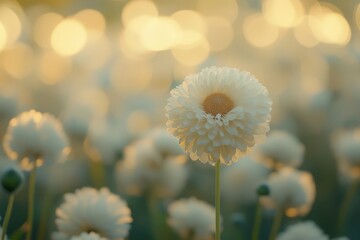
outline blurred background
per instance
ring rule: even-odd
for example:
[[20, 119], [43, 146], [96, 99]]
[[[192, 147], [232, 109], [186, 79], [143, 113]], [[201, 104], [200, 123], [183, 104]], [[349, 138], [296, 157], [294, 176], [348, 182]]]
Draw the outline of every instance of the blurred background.
[[[340, 129], [353, 129], [360, 125], [360, 2], [356, 0], [332, 0], [327, 1], [303, 0], [186, 0], [179, 1], [151, 0], [31, 0], [15, 1], [1, 0], [0, 5], [0, 136], [2, 140], [9, 120], [20, 112], [31, 109], [50, 113], [60, 119], [71, 141], [72, 151], [70, 158], [83, 161], [69, 161], [62, 165], [50, 166], [52, 172], [44, 167], [38, 179], [37, 198], [36, 232], [45, 240], [54, 229], [54, 210], [61, 203], [63, 194], [82, 186], [106, 186], [127, 199], [135, 220], [133, 224], [129, 239], [153, 239], [143, 194], [133, 196], [116, 184], [114, 180], [114, 167], [124, 156], [123, 151], [126, 146], [156, 127], [164, 127], [166, 121], [164, 108], [171, 89], [183, 81], [184, 77], [207, 66], [230, 66], [251, 72], [268, 88], [273, 104], [271, 129], [284, 129], [296, 136], [305, 145], [305, 157], [301, 169], [311, 172], [314, 178], [317, 192], [315, 202], [312, 209], [305, 219], [312, 219], [331, 237], [337, 236], [335, 225], [340, 205], [347, 187], [346, 174], [339, 172], [332, 145], [332, 135]], [[185, 187], [170, 199], [194, 196], [213, 204], [213, 167], [189, 160], [186, 165], [189, 172]], [[247, 226], [252, 224], [253, 205], [243, 210], [241, 206], [234, 209], [224, 224], [247, 240]], [[26, 190], [22, 189], [16, 200], [14, 214], [9, 231], [14, 232], [26, 220]], [[352, 204], [347, 232], [350, 239], [360, 239], [360, 204]], [[4, 193], [0, 193], [0, 213], [5, 212], [6, 200]], [[94, 181], [93, 174], [100, 174], [102, 181]], [[48, 208], [48, 215], [40, 213], [42, 208]], [[96, 171], [99, 165], [104, 165], [103, 172]], [[360, 197], [358, 193], [353, 201], [359, 203]], [[228, 235], [224, 233], [224, 239], [236, 239]]]

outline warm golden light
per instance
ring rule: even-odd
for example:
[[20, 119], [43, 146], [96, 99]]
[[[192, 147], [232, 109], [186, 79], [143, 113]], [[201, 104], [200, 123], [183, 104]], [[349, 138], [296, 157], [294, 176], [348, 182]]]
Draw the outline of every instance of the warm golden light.
[[64, 18], [59, 14], [50, 12], [42, 15], [36, 20], [33, 30], [33, 36], [34, 40], [40, 47], [45, 48], [51, 48], [51, 34], [53, 30]]
[[279, 31], [277, 27], [272, 25], [266, 21], [262, 15], [260, 14], [255, 14], [246, 18], [244, 22], [243, 28], [243, 32], [246, 40], [252, 45], [256, 47], [267, 47], [275, 43], [275, 42], [278, 38], [279, 34]]
[[207, 38], [209, 42], [211, 51], [216, 52], [224, 50], [232, 43], [234, 35], [234, 32], [232, 26], [230, 22], [224, 18], [214, 17], [212, 17], [207, 19], [208, 24], [209, 28], [208, 29]]
[[7, 40], [7, 33], [5, 28], [1, 22], [0, 23], [0, 51], [1, 51], [5, 48]]
[[141, 43], [139, 37], [137, 33], [127, 28], [120, 33], [119, 46], [122, 53], [129, 58], [133, 59], [137, 59], [142, 58], [146, 56], [149, 56], [151, 52], [144, 47]]
[[69, 72], [71, 68], [71, 64], [70, 59], [60, 55], [52, 51], [48, 51], [43, 53], [40, 59], [39, 64], [39, 69], [42, 80], [45, 84], [52, 85], [64, 80], [65, 77]]
[[263, 13], [266, 20], [272, 24], [279, 27], [289, 28], [295, 26], [300, 23], [301, 19], [304, 14], [304, 8], [300, 0], [263, 0]]
[[209, 55], [210, 50], [210, 46], [206, 38], [202, 37], [201, 40], [193, 44], [183, 45], [180, 44], [173, 48], [172, 49], [172, 53], [175, 59], [180, 63], [187, 66], [194, 66], [199, 64], [206, 60]]
[[360, 29], [360, 2], [355, 9], [354, 12], [354, 17], [358, 28]]
[[101, 37], [104, 33], [106, 28], [106, 21], [104, 17], [99, 11], [92, 9], [86, 9], [77, 13], [74, 17], [77, 20], [84, 26], [86, 30], [89, 37], [97, 39]]
[[10, 48], [3, 52], [3, 66], [9, 75], [17, 79], [19, 79], [23, 78], [29, 74], [33, 67], [33, 53], [32, 49], [28, 46], [24, 44], [20, 43], [13, 44]]
[[351, 31], [350, 27], [348, 23], [342, 14], [334, 11], [331, 6], [316, 4], [310, 9], [309, 21], [311, 30], [314, 35], [319, 41], [330, 44], [345, 45], [350, 41], [351, 35]]
[[304, 17], [302, 23], [297, 26], [294, 29], [294, 34], [297, 41], [302, 45], [306, 47], [312, 47], [316, 46], [319, 42], [314, 35], [311, 30], [308, 17]]
[[150, 19], [143, 28], [139, 32], [140, 41], [145, 48], [152, 51], [160, 51], [169, 49], [179, 43], [181, 39], [182, 35], [181, 29], [178, 23], [174, 20], [170, 18], [166, 17], [155, 17]]
[[123, 25], [127, 26], [130, 21], [131, 21], [135, 18], [146, 15], [147, 16], [156, 16], [158, 15], [158, 11], [156, 6], [152, 1], [146, 0], [137, 0], [133, 1], [129, 1], [123, 9], [121, 17]]
[[198, 0], [197, 3], [197, 9], [203, 14], [210, 17], [210, 16], [217, 17], [226, 18], [228, 21], [233, 22], [237, 18], [238, 14], [238, 5], [236, 0], [224, 0], [220, 1], [216, 0]]
[[76, 20], [72, 19], [65, 19], [57, 25], [52, 33], [51, 38], [51, 44], [54, 50], [61, 55], [68, 56], [74, 55], [81, 51], [85, 45], [87, 41], [87, 35], [86, 31], [84, 27], [81, 23]]
[[[0, 25], [3, 27], [0, 27], [0, 33], [3, 33], [0, 35], [0, 48], [1, 50], [1, 45], [5, 45], [9, 45], [17, 40], [21, 34], [22, 28], [21, 22], [18, 15], [10, 8], [5, 5], [1, 6], [0, 7]], [[3, 42], [6, 41], [6, 43], [1, 43], [2, 42]]]
[[149, 130], [151, 126], [149, 115], [142, 111], [134, 111], [128, 116], [127, 121], [127, 128], [130, 133], [134, 135], [137, 135], [142, 134]]

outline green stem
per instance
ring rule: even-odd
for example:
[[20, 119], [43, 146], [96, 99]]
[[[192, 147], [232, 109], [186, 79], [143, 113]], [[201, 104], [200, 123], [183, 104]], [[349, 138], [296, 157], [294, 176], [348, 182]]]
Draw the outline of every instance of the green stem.
[[283, 208], [278, 208], [273, 222], [270, 234], [269, 240], [275, 240], [277, 234], [281, 225], [281, 223], [283, 215]]
[[36, 175], [36, 170], [37, 166], [36, 165], [36, 161], [34, 161], [33, 168], [31, 171], [31, 173], [29, 182], [29, 186], [28, 205], [28, 222], [27, 220], [28, 225], [28, 229], [26, 237], [26, 240], [31, 240], [33, 226], [34, 212], [35, 194]]
[[99, 161], [91, 160], [89, 161], [90, 167], [90, 172], [92, 181], [95, 187], [99, 188], [100, 187], [106, 186], [105, 175], [105, 168], [103, 162]]
[[2, 231], [1, 240], [4, 240], [6, 235], [7, 229], [9, 222], [12, 210], [14, 202], [14, 194], [11, 194], [9, 197], [8, 203], [4, 220], [2, 228]]
[[360, 181], [358, 180], [354, 180], [351, 184], [346, 193], [342, 203], [339, 211], [338, 226], [338, 234], [342, 234], [343, 233], [346, 220], [347, 214], [351, 205], [353, 199], [356, 193], [359, 186]]
[[52, 192], [47, 189], [46, 190], [44, 200], [42, 207], [42, 211], [41, 213], [39, 226], [38, 233], [38, 240], [44, 240], [47, 233], [47, 227], [48, 221], [50, 217], [53, 195]]
[[257, 200], [255, 215], [255, 220], [252, 235], [252, 240], [258, 240], [259, 236], [260, 227], [261, 223], [261, 210], [260, 197], [258, 197]]
[[220, 224], [220, 205], [221, 207], [220, 196], [220, 161], [219, 159], [216, 163], [215, 182], [215, 199], [216, 217], [216, 225], [215, 240], [220, 240], [221, 233]]

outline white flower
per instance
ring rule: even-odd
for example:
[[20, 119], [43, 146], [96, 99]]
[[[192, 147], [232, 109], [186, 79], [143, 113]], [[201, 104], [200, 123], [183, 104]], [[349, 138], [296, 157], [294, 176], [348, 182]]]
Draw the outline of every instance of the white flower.
[[119, 186], [129, 194], [137, 195], [147, 191], [155, 192], [156, 195], [162, 197], [172, 197], [178, 194], [183, 188], [186, 182], [187, 176], [187, 170], [184, 163], [185, 163], [187, 159], [185, 155], [168, 155], [156, 148], [154, 139], [150, 138], [145, 138], [128, 146], [125, 150], [125, 157], [123, 161], [119, 162], [116, 168], [116, 178]]
[[346, 175], [350, 172], [352, 177], [360, 177], [360, 129], [356, 129], [351, 131], [344, 131], [334, 134], [333, 140], [333, 144], [336, 156], [338, 157], [340, 167]]
[[44, 161], [51, 162], [59, 160], [63, 160], [70, 150], [68, 146], [68, 140], [59, 121], [51, 115], [45, 113], [45, 114], [32, 110], [30, 111], [21, 113], [21, 114], [10, 121], [4, 140], [4, 149], [9, 158], [20, 161], [22, 167], [27, 170], [31, 169], [33, 166], [33, 161], [36, 161], [37, 166], [41, 166]]
[[154, 147], [160, 152], [162, 156], [166, 157], [167, 156], [175, 156], [179, 155], [184, 154], [183, 150], [180, 146], [178, 141], [175, 137], [170, 134], [169, 134], [167, 130], [162, 128], [158, 128], [149, 133], [148, 137], [152, 142], [153, 140]]
[[294, 137], [287, 132], [278, 130], [279, 131], [271, 131], [265, 142], [257, 146], [256, 149], [257, 153], [261, 155], [259, 159], [269, 166], [277, 168], [287, 166], [293, 167], [297, 167], [301, 164], [303, 160], [304, 150], [304, 146]]
[[309, 173], [295, 170], [288, 168], [284, 168], [279, 171], [272, 174], [269, 178], [267, 182], [270, 189], [270, 195], [266, 197], [261, 198], [262, 203], [269, 208], [276, 208], [285, 210], [286, 215], [290, 217], [294, 217], [299, 215], [303, 215], [307, 214], [310, 210], [314, 201], [315, 197], [315, 187], [314, 182], [312, 177]]
[[209, 163], [213, 165], [219, 160], [223, 163], [228, 165], [237, 160], [241, 155], [245, 153], [257, 143], [264, 138], [269, 129], [271, 102], [268, 97], [268, 93], [265, 87], [259, 83], [257, 79], [248, 72], [242, 72], [233, 68], [225, 68], [212, 67], [204, 69], [199, 73], [186, 77], [183, 83], [171, 91], [171, 96], [166, 107], [166, 114], [168, 119], [167, 124], [168, 129], [174, 136], [178, 138], [181, 146], [185, 151], [189, 153], [192, 160], [199, 160], [204, 163]]
[[329, 237], [323, 233], [323, 232], [314, 222], [310, 221], [305, 221], [307, 222], [301, 222], [293, 225], [287, 228], [285, 232], [281, 233], [277, 238], [277, 240], [325, 240], [329, 240]]
[[207, 203], [203, 201], [198, 200], [194, 198], [190, 198], [188, 199], [182, 199], [174, 202], [169, 205], [168, 209], [169, 217], [168, 222], [171, 227], [179, 234], [183, 237], [189, 236], [189, 234], [193, 234], [195, 237], [195, 239], [208, 239], [212, 237], [215, 232], [215, 208]]
[[106, 240], [108, 239], [104, 238], [93, 232], [89, 233], [82, 233], [82, 234], [78, 236], [73, 237], [72, 236], [70, 240]]
[[260, 184], [265, 181], [270, 171], [260, 163], [254, 160], [247, 156], [248, 157], [242, 157], [237, 163], [233, 164], [230, 168], [226, 168], [222, 175], [223, 176], [221, 189], [224, 195], [224, 199], [233, 203], [241, 204], [245, 204], [250, 203], [255, 201], [257, 197], [256, 191]]
[[58, 232], [54, 233], [53, 238], [55, 240], [67, 240], [72, 237], [77, 236], [84, 232], [93, 232], [105, 238], [112, 240], [120, 240], [127, 237], [132, 220], [131, 216], [131, 212], [126, 203], [116, 195], [112, 194], [108, 189], [104, 188], [98, 190], [86, 187], [75, 191], [75, 193], [69, 193], [64, 196], [65, 201], [56, 211], [56, 223]]

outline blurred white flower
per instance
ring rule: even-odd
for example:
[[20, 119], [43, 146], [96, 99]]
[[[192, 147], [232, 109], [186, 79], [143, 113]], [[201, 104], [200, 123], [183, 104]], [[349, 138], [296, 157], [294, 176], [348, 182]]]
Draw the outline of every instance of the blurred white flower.
[[181, 236], [185, 238], [190, 236], [188, 235], [193, 235], [194, 239], [211, 239], [215, 232], [215, 208], [207, 203], [203, 201], [198, 200], [195, 198], [191, 198], [187, 199], [182, 199], [174, 202], [169, 205], [168, 210], [169, 215], [168, 224]]
[[272, 174], [269, 178], [267, 182], [270, 189], [270, 195], [266, 197], [260, 198], [265, 207], [272, 208], [283, 209], [288, 217], [302, 216], [308, 213], [311, 208], [315, 198], [316, 191], [313, 179], [311, 174], [293, 169], [289, 168], [284, 168], [279, 171]]
[[[167, 151], [159, 151], [166, 145], [162, 145], [161, 149], [156, 147], [156, 139], [151, 135], [131, 144], [125, 149], [124, 156], [125, 158], [117, 164], [116, 171], [116, 179], [120, 188], [125, 190], [129, 194], [133, 194], [137, 195], [145, 192], [150, 191], [161, 197], [172, 197], [178, 194], [183, 188], [186, 182], [187, 176], [187, 170], [185, 164], [187, 157], [184, 155], [169, 155], [171, 151], [174, 153], [179, 153], [171, 148], [165, 149]], [[168, 132], [167, 134], [172, 137]]]
[[81, 233], [81, 235], [73, 237], [72, 236], [70, 240], [107, 240], [107, 239], [102, 237], [96, 233], [92, 232], [90, 233]]
[[264, 139], [265, 135], [269, 130], [271, 103], [266, 88], [253, 76], [247, 72], [243, 72], [233, 68], [225, 68], [212, 67], [204, 69], [199, 73], [186, 77], [182, 84], [171, 91], [171, 96], [166, 107], [166, 114], [168, 119], [167, 124], [168, 129], [174, 136], [178, 138], [181, 146], [185, 151], [189, 153], [192, 160], [199, 160], [204, 163], [209, 163], [213, 166], [219, 160], [224, 164], [228, 165], [237, 160], [241, 155], [245, 153], [257, 143]]
[[349, 171], [352, 177], [356, 178], [360, 178], [360, 129], [356, 129], [351, 131], [342, 131], [334, 134], [333, 141], [333, 147], [336, 155], [339, 161], [339, 165], [341, 170], [346, 174], [343, 175], [349, 175]]
[[180, 155], [185, 153], [181, 147], [180, 146], [178, 141], [175, 137], [170, 134], [169, 134], [167, 130], [162, 128], [157, 128], [149, 133], [148, 138], [152, 140], [155, 147], [161, 154], [163, 157], [170, 156], [175, 156]]
[[68, 140], [59, 121], [54, 117], [48, 114], [32, 110], [30, 111], [21, 113], [20, 115], [12, 119], [10, 122], [3, 142], [5, 151], [9, 158], [20, 161], [20, 163], [23, 169], [30, 170], [33, 166], [33, 162], [36, 161], [37, 166], [41, 166], [44, 161], [49, 162], [53, 162], [59, 160], [63, 160], [70, 151], [68, 144]]
[[224, 200], [232, 203], [239, 204], [245, 204], [253, 202], [257, 199], [256, 191], [260, 184], [265, 181], [269, 173], [269, 169], [268, 169], [260, 163], [247, 156], [243, 157], [229, 168], [225, 169], [222, 175], [223, 178], [221, 182], [222, 184], [221, 189], [224, 196]]
[[285, 232], [279, 234], [279, 236], [275, 239], [280, 240], [329, 240], [329, 237], [323, 233], [323, 232], [314, 222], [310, 221], [305, 221], [307, 222], [302, 222], [292, 225], [285, 230]]
[[304, 152], [304, 148], [303, 144], [298, 141], [295, 137], [288, 133], [284, 131], [277, 130], [270, 133], [265, 142], [259, 145], [255, 148], [256, 152], [260, 155], [259, 159], [267, 165], [272, 168], [280, 168], [285, 166], [296, 167], [302, 164]]
[[56, 209], [56, 223], [58, 232], [53, 234], [53, 240], [67, 240], [72, 237], [77, 236], [84, 232], [93, 232], [105, 238], [112, 239], [123, 239], [127, 237], [130, 228], [130, 224], [132, 221], [131, 212], [125, 201], [118, 196], [111, 193], [108, 189], [104, 188], [98, 190], [86, 187], [75, 191], [75, 193], [71, 193], [65, 194], [64, 198], [65, 202], [60, 207]]

